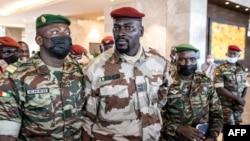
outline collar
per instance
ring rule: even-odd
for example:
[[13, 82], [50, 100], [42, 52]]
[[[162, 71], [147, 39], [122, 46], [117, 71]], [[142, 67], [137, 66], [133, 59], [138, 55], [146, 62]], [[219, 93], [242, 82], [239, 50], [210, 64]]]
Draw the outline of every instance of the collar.
[[[49, 75], [49, 71], [48, 67], [42, 60], [38, 52], [32, 59], [32, 61], [34, 65], [34, 66], [36, 69], [38, 74], [41, 75]], [[75, 64], [70, 62], [72, 62], [72, 61], [70, 57], [66, 57], [64, 62], [63, 69], [63, 73], [71, 73], [75, 71], [76, 71], [77, 68]]]
[[[113, 53], [112, 55], [109, 59], [108, 61], [113, 64], [120, 62], [118, 61], [127, 62], [133, 64], [136, 62], [140, 62], [139, 63], [146, 59], [146, 56], [145, 51], [143, 46], [141, 46], [138, 51], [136, 55], [131, 57], [132, 56], [126, 56], [128, 55], [120, 54], [115, 48]], [[132, 57], [132, 61], [130, 60]]]

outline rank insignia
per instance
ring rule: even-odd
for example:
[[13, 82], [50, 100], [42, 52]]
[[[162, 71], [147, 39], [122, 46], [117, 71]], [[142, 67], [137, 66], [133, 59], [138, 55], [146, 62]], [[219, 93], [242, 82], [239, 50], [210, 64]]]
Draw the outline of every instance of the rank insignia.
[[16, 68], [17, 69], [13, 64], [12, 66], [11, 64], [7, 66], [6, 71], [10, 72], [11, 73], [15, 72]]

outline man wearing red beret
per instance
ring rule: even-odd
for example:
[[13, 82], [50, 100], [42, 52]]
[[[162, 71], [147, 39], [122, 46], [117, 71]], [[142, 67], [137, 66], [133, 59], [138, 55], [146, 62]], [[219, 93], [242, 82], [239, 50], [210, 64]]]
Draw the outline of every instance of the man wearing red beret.
[[249, 85], [247, 79], [247, 73], [248, 69], [244, 67], [244, 66], [237, 62], [241, 50], [238, 46], [234, 45], [230, 45], [228, 46], [227, 57], [227, 62], [223, 63], [216, 68], [214, 72], [214, 82], [216, 89], [217, 92], [220, 97], [221, 102], [223, 111], [224, 120], [224, 124], [234, 125], [238, 125], [242, 122], [241, 115], [243, 111], [245, 104], [245, 100], [247, 89]]
[[0, 37], [0, 65], [1, 69], [0, 70], [0, 74], [2, 74], [2, 73], [8, 65], [9, 64], [11, 64], [17, 62], [18, 58], [18, 49], [20, 46], [15, 40], [8, 36], [2, 36], [4, 37]]
[[75, 59], [80, 63], [82, 63], [82, 55], [85, 55], [89, 60], [90, 61], [91, 61], [95, 58], [89, 53], [88, 52], [83, 46], [76, 44], [75, 43], [72, 47], [72, 48], [69, 54], [70, 57]]
[[114, 41], [112, 36], [106, 36], [102, 39], [101, 44], [100, 52], [102, 53], [107, 50], [113, 47]]
[[158, 141], [160, 135], [161, 123], [162, 123], [160, 111], [166, 102], [166, 92], [168, 87], [172, 80], [169, 74], [169, 66], [168, 61], [155, 50], [141, 45], [140, 39], [143, 35], [144, 31], [142, 24], [142, 18], [146, 15], [131, 7], [124, 7], [113, 10], [110, 14], [113, 19], [113, 35], [115, 43], [114, 50], [110, 49], [104, 52], [91, 63], [85, 70], [85, 82], [86, 86], [85, 93], [87, 98], [84, 110], [85, 115], [84, 120], [84, 128], [83, 141], [95, 140], [108, 141], [114, 140], [123, 141], [127, 140], [140, 141]]

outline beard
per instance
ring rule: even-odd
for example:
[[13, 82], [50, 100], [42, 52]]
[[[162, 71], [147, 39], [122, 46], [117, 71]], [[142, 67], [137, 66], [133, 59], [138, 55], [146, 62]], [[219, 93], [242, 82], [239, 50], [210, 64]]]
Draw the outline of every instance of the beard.
[[115, 40], [115, 46], [118, 51], [118, 52], [123, 53], [124, 53], [128, 52], [130, 48], [129, 42], [130, 41], [124, 38], [119, 38]]

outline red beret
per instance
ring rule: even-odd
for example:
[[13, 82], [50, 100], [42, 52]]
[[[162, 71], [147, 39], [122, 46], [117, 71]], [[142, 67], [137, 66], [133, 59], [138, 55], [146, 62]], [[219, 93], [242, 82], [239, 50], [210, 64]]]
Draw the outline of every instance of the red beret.
[[229, 45], [228, 48], [230, 50], [239, 51], [240, 53], [241, 50], [238, 46], [234, 45]]
[[141, 18], [145, 16], [145, 14], [140, 12], [137, 10], [131, 7], [122, 7], [114, 10], [110, 13], [111, 17], [116, 18], [122, 17], [133, 18]]
[[82, 53], [86, 52], [86, 49], [83, 47], [77, 44], [76, 44], [72, 46], [72, 51], [79, 55], [84, 54]]
[[20, 46], [15, 40], [8, 36], [2, 36], [4, 37], [0, 37], [0, 46], [7, 47], [12, 47], [19, 48]]
[[103, 38], [101, 42], [103, 42], [101, 43], [105, 45], [109, 44], [113, 44], [114, 42], [113, 37], [111, 36], [107, 36]]

